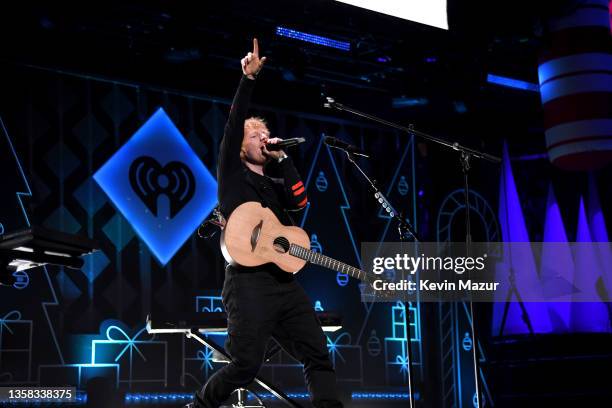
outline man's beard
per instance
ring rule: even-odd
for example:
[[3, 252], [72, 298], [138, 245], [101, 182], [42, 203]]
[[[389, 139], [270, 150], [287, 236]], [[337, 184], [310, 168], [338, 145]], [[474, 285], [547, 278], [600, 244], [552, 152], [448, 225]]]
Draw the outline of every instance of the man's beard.
[[262, 165], [262, 166], [266, 164], [271, 160], [270, 156], [266, 155], [262, 152], [260, 157], [256, 159], [251, 158], [249, 155], [244, 155], [244, 157], [243, 161], [251, 164], [258, 165]]

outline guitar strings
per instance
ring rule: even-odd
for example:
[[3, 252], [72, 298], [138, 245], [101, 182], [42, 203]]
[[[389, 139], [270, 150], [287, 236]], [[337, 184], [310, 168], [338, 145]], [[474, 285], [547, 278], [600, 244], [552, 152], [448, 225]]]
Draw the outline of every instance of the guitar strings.
[[[307, 251], [312, 254], [318, 254], [311, 249], [291, 242], [289, 239], [282, 235], [271, 234], [264, 232], [262, 227], [262, 229], [260, 232], [258, 242], [262, 237], [267, 238], [271, 240], [273, 245], [275, 239], [282, 238], [286, 239], [290, 246], [292, 245], [299, 248]], [[333, 262], [348, 266], [349, 268], [354, 269], [357, 273], [358, 279], [363, 280], [368, 280], [373, 278], [372, 275], [365, 271], [340, 261], [338, 261], [323, 254], [320, 254]], [[248, 217], [236, 217], [233, 219], [240, 221], [244, 220], [248, 221], [248, 223], [252, 222], [252, 217]], [[284, 254], [288, 254], [304, 261], [309, 262], [309, 261], [297, 256], [290, 253], [290, 249]], [[364, 278], [360, 278], [363, 273]], [[354, 277], [352, 273], [350, 275]]]
[[[282, 238], [286, 239], [290, 246], [292, 245], [297, 248], [305, 250], [312, 254], [318, 254], [310, 248], [305, 247], [294, 243], [289, 240], [289, 239], [282, 235], [278, 235], [274, 234], [266, 233], [262, 231], [259, 235], [259, 241], [262, 238], [266, 238], [270, 239], [273, 245], [275, 239]], [[352, 266], [341, 261], [336, 260], [321, 253], [321, 255], [336, 263], [348, 266], [356, 271], [358, 275], [364, 274], [367, 278], [369, 274], [367, 272], [360, 269]], [[303, 260], [308, 262], [310, 262], [300, 257], [294, 255], [289, 252], [290, 250], [285, 253]]]

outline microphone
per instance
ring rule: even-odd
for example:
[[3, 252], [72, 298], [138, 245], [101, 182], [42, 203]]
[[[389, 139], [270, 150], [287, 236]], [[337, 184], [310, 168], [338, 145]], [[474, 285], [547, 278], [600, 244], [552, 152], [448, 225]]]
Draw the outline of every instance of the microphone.
[[337, 148], [347, 152], [351, 154], [362, 156], [368, 158], [371, 156], [365, 152], [357, 147], [341, 140], [333, 137], [325, 136], [324, 143], [329, 146]]
[[285, 139], [277, 143], [273, 144], [266, 144], [266, 149], [270, 151], [277, 151], [286, 148], [296, 146], [300, 144], [305, 142], [305, 138], [300, 137], [298, 138], [293, 138]]

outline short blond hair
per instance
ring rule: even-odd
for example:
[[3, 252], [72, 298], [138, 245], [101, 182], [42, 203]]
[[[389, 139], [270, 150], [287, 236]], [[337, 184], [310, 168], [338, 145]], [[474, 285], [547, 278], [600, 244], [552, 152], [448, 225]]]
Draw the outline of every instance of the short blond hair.
[[260, 117], [254, 116], [250, 117], [245, 120], [244, 125], [245, 130], [250, 129], [251, 129], [263, 126], [267, 128], [267, 123], [265, 119]]

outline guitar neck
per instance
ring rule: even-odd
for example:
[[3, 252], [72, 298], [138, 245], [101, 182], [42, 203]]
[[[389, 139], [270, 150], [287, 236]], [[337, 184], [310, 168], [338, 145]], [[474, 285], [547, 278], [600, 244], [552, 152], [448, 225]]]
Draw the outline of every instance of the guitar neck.
[[312, 263], [332, 270], [350, 275], [350, 276], [365, 282], [369, 282], [373, 279], [364, 271], [339, 261], [295, 244], [290, 244], [289, 254]]

